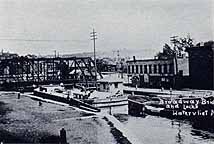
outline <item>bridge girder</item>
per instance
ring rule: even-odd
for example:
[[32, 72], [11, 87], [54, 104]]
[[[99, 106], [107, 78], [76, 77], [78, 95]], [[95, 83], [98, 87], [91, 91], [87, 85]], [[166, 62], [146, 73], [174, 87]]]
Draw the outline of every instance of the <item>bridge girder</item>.
[[[93, 81], [95, 81], [95, 70], [94, 61], [89, 57], [68, 57], [64, 58], [60, 57], [52, 58], [33, 58], [23, 57], [19, 57], [17, 58], [0, 60], [0, 85], [6, 83], [10, 84], [15, 83], [19, 84], [23, 83], [27, 84], [38, 83], [67, 82], [76, 82], [85, 83]], [[98, 74], [102, 77], [101, 73], [99, 71]]]

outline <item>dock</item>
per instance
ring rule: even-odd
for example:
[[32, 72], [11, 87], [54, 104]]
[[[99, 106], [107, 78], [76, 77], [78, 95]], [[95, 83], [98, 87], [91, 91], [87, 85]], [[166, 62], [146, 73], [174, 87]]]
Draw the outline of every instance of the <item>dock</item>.
[[170, 97], [171, 96], [180, 96], [178, 95], [187, 96], [201, 96], [199, 97], [206, 96], [212, 96], [214, 95], [214, 91], [212, 90], [193, 90], [189, 89], [183, 90], [171, 90], [159, 89], [143, 88], [137, 88], [131, 87], [127, 87], [122, 91], [126, 94], [142, 95], [146, 95], [150, 96], [155, 95], [157, 96], [162, 95]]

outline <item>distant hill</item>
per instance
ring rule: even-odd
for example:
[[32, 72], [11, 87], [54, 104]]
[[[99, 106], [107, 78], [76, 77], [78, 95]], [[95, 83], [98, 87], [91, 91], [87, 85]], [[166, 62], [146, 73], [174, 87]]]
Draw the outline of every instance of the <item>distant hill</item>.
[[[119, 56], [120, 58], [131, 59], [134, 57], [132, 56], [136, 56], [137, 59], [153, 58], [155, 54], [155, 52], [152, 52], [148, 50], [149, 51], [135, 50], [121, 49], [119, 52]], [[118, 59], [118, 54], [117, 49], [114, 51], [97, 51], [96, 54], [96, 58], [110, 58], [115, 60]], [[60, 57], [89, 57], [93, 58], [94, 57], [93, 52], [84, 52], [80, 53], [66, 54], [60, 55]], [[43, 56], [46, 57], [54, 57], [54, 55], [45, 55], [47, 56]]]

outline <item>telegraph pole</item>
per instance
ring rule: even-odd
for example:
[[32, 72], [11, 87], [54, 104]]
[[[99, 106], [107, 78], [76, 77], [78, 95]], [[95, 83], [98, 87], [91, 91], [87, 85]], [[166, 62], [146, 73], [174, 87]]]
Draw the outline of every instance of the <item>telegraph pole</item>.
[[56, 50], [54, 50], [54, 58], [56, 58], [57, 57], [56, 52]]
[[177, 76], [178, 73], [178, 67], [177, 60], [177, 56], [176, 43], [178, 36], [174, 36], [170, 37], [172, 39], [170, 40], [173, 45], [175, 54], [175, 72]]
[[95, 73], [95, 86], [97, 90], [97, 71], [96, 58], [96, 45], [95, 45], [97, 37], [97, 32], [95, 32], [94, 28], [93, 31], [89, 34], [91, 34], [90, 37], [91, 35], [91, 40], [93, 40], [93, 44], [94, 54], [94, 59]]
[[[178, 68], [177, 55], [176, 44], [178, 36], [174, 36], [170, 37], [172, 39], [170, 40], [173, 45], [174, 52], [175, 54], [174, 59], [175, 57], [175, 75], [177, 78], [178, 72]], [[176, 86], [176, 78], [174, 78], [174, 86]]]

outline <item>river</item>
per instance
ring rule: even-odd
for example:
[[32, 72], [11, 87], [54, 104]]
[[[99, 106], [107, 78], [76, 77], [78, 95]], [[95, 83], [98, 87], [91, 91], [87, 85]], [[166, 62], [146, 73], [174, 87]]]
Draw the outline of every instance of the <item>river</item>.
[[120, 114], [115, 116], [125, 125], [127, 129], [131, 130], [136, 136], [143, 144], [214, 144], [214, 133], [198, 129], [193, 128], [190, 122], [189, 121], [179, 120], [173, 120], [161, 117], [156, 116], [136, 117], [128, 115], [124, 115]]

